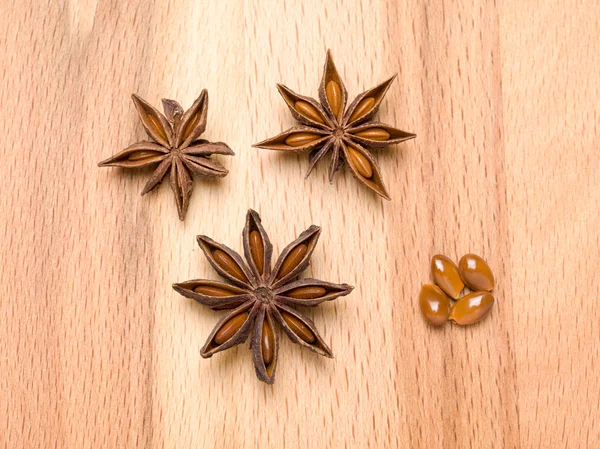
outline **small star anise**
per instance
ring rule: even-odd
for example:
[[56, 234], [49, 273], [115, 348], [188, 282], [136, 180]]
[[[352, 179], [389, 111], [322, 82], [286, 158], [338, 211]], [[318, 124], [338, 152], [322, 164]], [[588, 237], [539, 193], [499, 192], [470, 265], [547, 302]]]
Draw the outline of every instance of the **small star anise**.
[[321, 231], [319, 227], [312, 225], [285, 248], [271, 270], [272, 246], [258, 214], [249, 209], [243, 234], [243, 246], [247, 264], [237, 252], [204, 236], [198, 236], [197, 241], [210, 263], [219, 274], [227, 279], [229, 283], [207, 280], [192, 280], [172, 285], [174, 289], [181, 294], [215, 310], [230, 309], [219, 321], [209, 336], [201, 352], [201, 357], [208, 358], [214, 354], [246, 341], [252, 331], [251, 347], [257, 378], [267, 383], [273, 384], [278, 356], [278, 339], [275, 330], [275, 323], [279, 324], [291, 340], [321, 355], [333, 357], [332, 352], [323, 340], [310, 319], [290, 306], [314, 307], [324, 301], [330, 301], [350, 293], [354, 287], [344, 284], [335, 284], [315, 279], [296, 279], [307, 267]]
[[306, 177], [310, 174], [317, 162], [328, 153], [332, 152], [329, 170], [329, 181], [333, 182], [334, 175], [343, 165], [347, 161], [353, 175], [360, 181], [385, 199], [390, 199], [380, 175], [379, 169], [369, 149], [376, 149], [417, 137], [415, 135], [376, 121], [370, 121], [376, 113], [389, 87], [396, 75], [381, 84], [359, 95], [346, 110], [347, 92], [328, 51], [322, 79], [318, 92], [320, 103], [314, 99], [296, 94], [292, 90], [281, 84], [277, 85], [279, 91], [294, 117], [302, 124], [253, 146], [266, 149], [299, 152], [310, 151], [309, 166]]
[[220, 142], [213, 143], [199, 138], [206, 128], [208, 104], [208, 94], [205, 88], [191, 107], [184, 113], [180, 104], [173, 100], [162, 99], [165, 116], [141, 98], [134, 94], [132, 98], [146, 132], [153, 141], [141, 141], [133, 144], [123, 151], [99, 163], [99, 167], [112, 166], [127, 168], [139, 168], [158, 164], [140, 195], [144, 195], [155, 188], [169, 171], [170, 182], [175, 198], [180, 220], [184, 220], [193, 188], [192, 173], [202, 178], [225, 177], [229, 172], [223, 165], [209, 158], [212, 154], [234, 155], [233, 151], [224, 143]]

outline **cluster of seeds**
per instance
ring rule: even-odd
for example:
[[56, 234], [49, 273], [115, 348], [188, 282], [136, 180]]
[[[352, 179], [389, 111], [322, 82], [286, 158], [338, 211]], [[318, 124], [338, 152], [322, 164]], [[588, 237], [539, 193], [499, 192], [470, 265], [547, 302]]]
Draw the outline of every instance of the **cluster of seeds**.
[[[494, 298], [490, 292], [495, 286], [494, 276], [488, 264], [479, 256], [472, 254], [467, 254], [460, 259], [458, 266], [448, 257], [439, 254], [434, 256], [431, 261], [432, 276], [436, 285], [424, 284], [420, 293], [420, 308], [426, 320], [437, 326], [443, 325], [449, 319], [460, 325], [469, 325], [477, 322], [486, 316], [491, 310], [494, 303]], [[452, 305], [451, 300], [456, 301]]]

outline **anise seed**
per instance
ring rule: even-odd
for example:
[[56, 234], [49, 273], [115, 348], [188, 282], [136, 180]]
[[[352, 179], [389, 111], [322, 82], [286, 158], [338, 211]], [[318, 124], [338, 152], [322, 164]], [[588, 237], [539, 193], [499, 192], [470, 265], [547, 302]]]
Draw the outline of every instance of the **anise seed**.
[[480, 290], [490, 291], [494, 288], [495, 282], [493, 274], [488, 264], [481, 257], [474, 254], [467, 254], [461, 258], [458, 265], [458, 270], [461, 278], [469, 288], [475, 291], [482, 291]]
[[352, 122], [357, 119], [365, 115], [372, 110], [375, 104], [375, 98], [371, 97], [366, 97], [359, 102], [349, 119], [349, 122]]
[[342, 94], [341, 89], [338, 83], [332, 80], [326, 85], [326, 95], [330, 105], [333, 114], [339, 121], [342, 104]]
[[127, 160], [132, 161], [136, 161], [146, 159], [160, 155], [162, 153], [158, 152], [149, 150], [143, 150], [141, 151], [137, 151], [128, 156]]
[[151, 113], [148, 112], [150, 111], [146, 111], [147, 113], [147, 117], [150, 121], [152, 123], [153, 129], [164, 141], [168, 141], [168, 138], [166, 134], [163, 129], [162, 124], [157, 117], [156, 117]]
[[320, 113], [314, 106], [307, 102], [302, 100], [300, 100], [295, 102], [294, 106], [297, 111], [302, 115], [306, 116], [314, 121], [319, 123], [324, 124], [324, 121]]
[[460, 325], [467, 325], [476, 323], [487, 315], [492, 309], [494, 302], [494, 297], [489, 292], [483, 291], [473, 292], [460, 298], [451, 308], [449, 319]]
[[385, 129], [379, 128], [369, 128], [354, 134], [355, 135], [362, 138], [378, 141], [385, 141], [389, 139], [390, 135]]
[[460, 294], [464, 287], [464, 284], [460, 276], [458, 268], [451, 259], [441, 254], [437, 254], [432, 257], [431, 264], [431, 269], [433, 280], [449, 297], [455, 300], [459, 298]]
[[222, 269], [235, 278], [243, 282], [248, 282], [247, 278], [237, 263], [233, 258], [223, 251], [217, 248], [213, 253], [213, 257], [217, 263]]
[[215, 335], [214, 340], [216, 344], [220, 345], [232, 338], [235, 334], [242, 326], [246, 321], [249, 315], [249, 312], [243, 312], [229, 319], [220, 329]]
[[249, 242], [252, 258], [259, 273], [261, 275], [263, 274], [264, 266], [264, 243], [262, 238], [260, 234], [256, 229], [250, 233]]
[[277, 279], [281, 279], [294, 270], [298, 265], [304, 258], [308, 251], [308, 246], [305, 244], [299, 244], [287, 255], [282, 264], [277, 275]]
[[421, 311], [426, 320], [432, 324], [438, 326], [443, 325], [448, 319], [451, 307], [450, 300], [443, 290], [436, 285], [425, 284], [422, 287], [419, 298]]
[[235, 292], [226, 290], [226, 289], [214, 286], [199, 286], [194, 289], [195, 292], [204, 295], [208, 296], [221, 297], [231, 296], [236, 294]]
[[185, 127], [181, 134], [183, 140], [187, 139], [199, 122], [201, 118], [201, 114], [197, 112], [193, 117], [188, 123]]
[[363, 177], [369, 180], [373, 175], [373, 170], [371, 164], [367, 158], [360, 152], [351, 146], [347, 146], [347, 151], [349, 162], [354, 169]]
[[282, 311], [281, 312], [282, 317], [290, 329], [299, 337], [304, 341], [309, 344], [313, 343], [315, 340], [315, 335], [304, 323], [294, 316], [286, 312]]
[[268, 325], [267, 319], [263, 320], [262, 335], [262, 339], [261, 343], [263, 360], [266, 367], [273, 361], [275, 349], [275, 338], [274, 333], [272, 327]]
[[297, 299], [312, 299], [319, 298], [325, 295], [328, 291], [324, 288], [319, 286], [305, 286], [296, 288], [284, 294], [286, 296]]
[[286, 138], [285, 143], [290, 146], [294, 147], [303, 146], [317, 140], [323, 136], [313, 133], [300, 132], [291, 135]]

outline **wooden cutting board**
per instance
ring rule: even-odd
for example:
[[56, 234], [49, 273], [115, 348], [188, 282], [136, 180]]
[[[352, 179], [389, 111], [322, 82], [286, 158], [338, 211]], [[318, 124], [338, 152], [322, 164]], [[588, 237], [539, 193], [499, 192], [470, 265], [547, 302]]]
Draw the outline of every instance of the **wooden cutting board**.
[[[535, 1], [347, 2], [243, 1], [134, 2], [75, 0], [50, 2], [4, 2], [0, 5], [2, 140], [0, 351], [0, 448], [587, 448], [600, 447], [600, 363], [599, 250], [600, 170], [599, 153], [600, 25], [594, 0]], [[205, 361], [199, 351], [220, 314], [180, 297], [170, 285], [192, 278], [218, 278], [194, 242], [201, 233], [240, 251], [245, 214], [250, 207], [259, 211], [277, 252], [312, 223], [324, 228], [307, 275], [356, 286], [351, 295], [308, 311], [336, 356], [326, 360], [282, 338], [276, 383], [271, 387], [256, 380], [248, 347], [243, 345]], [[328, 47], [352, 97], [398, 73], [378, 115], [381, 120], [417, 134], [417, 139], [375, 153], [393, 201], [380, 200], [343, 170], [330, 186], [324, 161], [306, 181], [307, 157], [255, 149], [250, 146], [295, 124], [275, 87], [280, 81], [299, 93], [315, 97]], [[231, 173], [219, 182], [197, 180], [186, 221], [180, 223], [168, 182], [143, 198], [139, 194], [150, 172], [97, 168], [97, 163], [145, 136], [129, 95], [134, 92], [156, 105], [165, 96], [188, 106], [204, 87], [210, 95], [207, 140], [228, 142], [236, 157], [216, 157]], [[429, 281], [429, 258], [439, 251], [456, 260], [467, 251], [485, 256], [497, 276], [496, 307], [478, 326], [431, 328], [421, 318], [416, 297], [422, 284]]]

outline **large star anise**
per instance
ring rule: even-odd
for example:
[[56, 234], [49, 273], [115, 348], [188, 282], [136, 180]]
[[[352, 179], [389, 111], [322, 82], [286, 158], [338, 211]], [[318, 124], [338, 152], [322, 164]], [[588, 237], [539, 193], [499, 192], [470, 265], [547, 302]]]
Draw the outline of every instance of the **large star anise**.
[[231, 310], [224, 315], [210, 334], [201, 352], [201, 357], [208, 358], [214, 354], [246, 341], [252, 331], [251, 348], [257, 377], [266, 383], [273, 384], [278, 356], [278, 339], [275, 329], [275, 323], [279, 324], [293, 342], [306, 347], [319, 354], [329, 357], [333, 355], [310, 319], [292, 308], [292, 306], [316, 306], [324, 301], [329, 301], [350, 293], [354, 287], [344, 284], [335, 284], [315, 279], [296, 279], [306, 269], [320, 233], [320, 227], [312, 225], [283, 250], [272, 270], [271, 266], [272, 246], [258, 214], [249, 209], [243, 234], [243, 246], [247, 264], [237, 252], [204, 236], [198, 236], [197, 241], [210, 263], [219, 274], [227, 279], [229, 283], [207, 280], [192, 280], [172, 285], [174, 289], [181, 294], [215, 310], [227, 309]]
[[310, 151], [309, 166], [306, 177], [310, 174], [317, 162], [331, 151], [331, 160], [329, 168], [329, 181], [333, 183], [333, 177], [346, 160], [355, 178], [384, 198], [390, 199], [382, 180], [378, 166], [369, 150], [380, 148], [416, 137], [415, 135], [376, 121], [370, 121], [376, 113], [389, 87], [396, 76], [361, 94], [346, 109], [347, 91], [328, 51], [322, 79], [318, 92], [320, 103], [314, 99], [296, 94], [292, 90], [281, 84], [277, 85], [279, 91], [294, 117], [302, 125], [291, 128], [277, 136], [253, 145], [263, 149], [299, 152]]
[[198, 138], [206, 129], [208, 103], [208, 94], [205, 88], [191, 107], [184, 113], [180, 104], [173, 100], [162, 99], [165, 116], [141, 98], [134, 94], [132, 98], [146, 132], [153, 141], [140, 141], [130, 146], [123, 151], [99, 163], [99, 167], [112, 166], [127, 168], [138, 168], [159, 164], [146, 184], [140, 195], [144, 195], [156, 187], [168, 172], [170, 173], [170, 182], [175, 198], [180, 220], [184, 220], [193, 188], [192, 173], [202, 178], [225, 177], [229, 172], [223, 165], [209, 158], [212, 154], [234, 155], [234, 152], [223, 142], [212, 143]]

